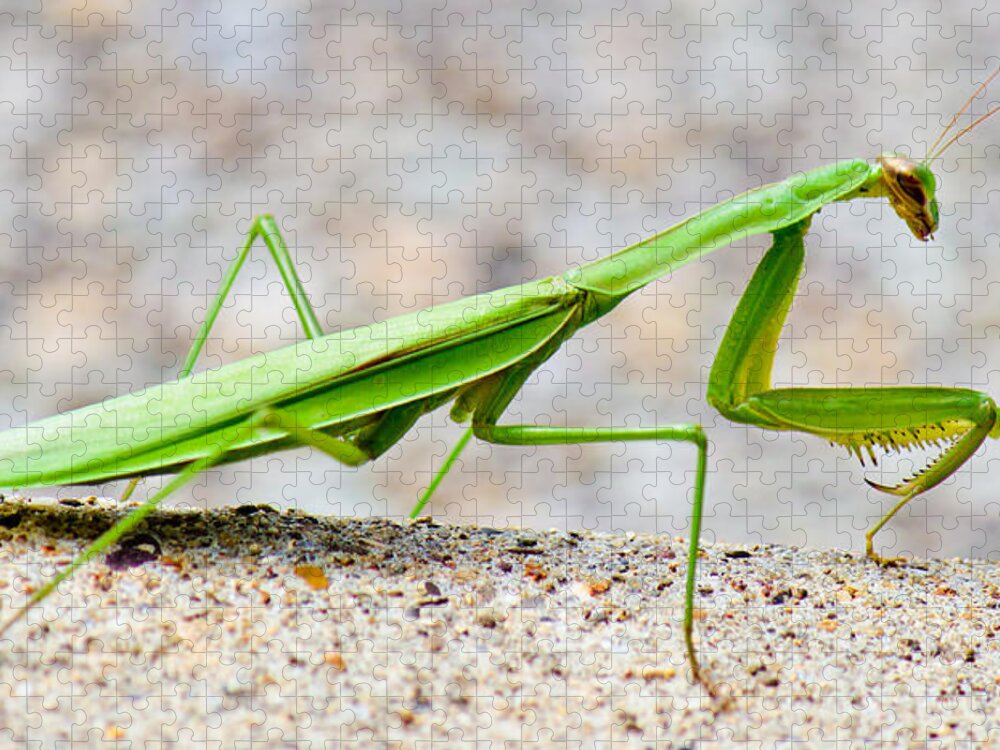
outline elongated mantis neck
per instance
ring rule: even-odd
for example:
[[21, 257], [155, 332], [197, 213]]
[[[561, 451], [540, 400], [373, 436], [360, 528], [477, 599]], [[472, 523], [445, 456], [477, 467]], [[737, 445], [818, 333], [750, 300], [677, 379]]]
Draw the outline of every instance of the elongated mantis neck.
[[577, 288], [590, 292], [603, 300], [594, 311], [602, 314], [632, 293], [653, 281], [665, 277], [684, 264], [750, 235], [767, 233], [804, 219], [830, 202], [882, 197], [886, 194], [881, 162], [871, 163], [858, 159], [840, 162], [815, 169], [780, 182], [756, 188], [710, 208], [638, 243], [592, 263], [569, 270], [563, 275], [564, 281]]

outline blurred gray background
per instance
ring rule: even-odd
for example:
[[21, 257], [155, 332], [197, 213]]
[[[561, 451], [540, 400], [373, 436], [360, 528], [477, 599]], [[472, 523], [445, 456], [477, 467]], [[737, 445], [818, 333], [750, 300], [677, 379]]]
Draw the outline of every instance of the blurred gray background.
[[[946, 120], [1000, 61], [1000, 20], [980, 3], [811, 2], [793, 11], [773, 3], [620, 2], [583, 8], [571, 3], [376, 4], [355, 8], [304, 2], [176, 3], [172, 8], [97, 0], [76, 6], [53, 2], [0, 10], [0, 427], [7, 428], [174, 377], [219, 280], [255, 214], [274, 212], [299, 260], [307, 289], [327, 329], [347, 328], [448, 300], [551, 274], [630, 244], [740, 191], [833, 161], [900, 149], [921, 157]], [[857, 461], [818, 439], [729, 425], [703, 401], [707, 376], [725, 325], [768, 240], [757, 237], [712, 255], [651, 286], [574, 339], [538, 373], [510, 410], [509, 420], [546, 424], [651, 424], [697, 420], [711, 429], [708, 535], [717, 539], [863, 549], [862, 533], [889, 507], [889, 498], [868, 489]], [[941, 384], [1000, 392], [994, 361], [1000, 356], [1000, 266], [999, 117], [965, 139], [939, 165], [942, 229], [928, 245], [916, 242], [882, 201], [830, 206], [813, 222], [806, 272], [780, 346], [774, 377], [778, 385]], [[686, 533], [695, 453], [685, 445], [519, 449], [472, 443], [431, 507], [437, 517], [483, 524]], [[215, 470], [174, 499], [194, 507], [256, 501], [339, 515], [404, 515], [460, 433], [442, 410], [371, 466], [348, 470], [304, 449]], [[918, 501], [878, 538], [888, 554], [998, 556], [997, 445], [990, 444], [948, 482]], [[274, 269], [262, 251], [242, 275], [200, 367], [215, 366], [295, 341], [301, 333]], [[920, 457], [889, 458], [869, 477], [885, 482], [921, 465]], [[23, 490], [29, 495], [119, 494], [123, 483], [93, 489]], [[994, 90], [975, 102], [976, 115], [1000, 97]]]

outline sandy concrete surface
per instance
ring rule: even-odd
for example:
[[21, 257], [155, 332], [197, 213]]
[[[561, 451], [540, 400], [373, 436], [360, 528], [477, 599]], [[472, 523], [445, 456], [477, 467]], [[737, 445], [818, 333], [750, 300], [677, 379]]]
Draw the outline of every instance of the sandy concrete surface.
[[[80, 747], [311, 748], [485, 748], [922, 747], [985, 747], [1000, 744], [1000, 650], [993, 635], [1000, 629], [1000, 588], [993, 562], [936, 559], [883, 570], [845, 551], [709, 545], [701, 563], [698, 639], [705, 664], [730, 700], [714, 700], [689, 680], [680, 637], [685, 541], [633, 534], [562, 533], [317, 517], [243, 505], [216, 512], [161, 510], [135, 535], [89, 566], [0, 639], [0, 747]], [[89, 500], [58, 504], [0, 502], [0, 604], [3, 616], [121, 513], [113, 504]]]

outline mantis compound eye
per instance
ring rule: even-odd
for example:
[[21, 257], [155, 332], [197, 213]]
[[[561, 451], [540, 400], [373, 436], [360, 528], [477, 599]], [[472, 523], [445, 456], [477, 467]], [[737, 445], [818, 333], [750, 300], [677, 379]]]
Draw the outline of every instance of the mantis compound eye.
[[929, 168], [924, 164], [915, 162], [907, 157], [893, 154], [881, 155], [878, 160], [883, 170], [883, 182], [887, 198], [894, 211], [904, 220], [911, 231], [918, 239], [925, 241], [932, 237], [938, 225], [938, 207], [935, 195], [936, 181]]

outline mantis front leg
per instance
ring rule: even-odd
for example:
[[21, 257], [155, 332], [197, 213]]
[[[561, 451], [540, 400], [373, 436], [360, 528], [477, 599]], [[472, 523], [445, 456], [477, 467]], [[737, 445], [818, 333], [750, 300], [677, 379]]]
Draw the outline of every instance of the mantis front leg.
[[806, 432], [844, 446], [863, 462], [863, 450], [874, 460], [874, 447], [891, 452], [945, 442], [944, 451], [923, 470], [891, 487], [868, 482], [877, 489], [902, 498], [866, 535], [866, 555], [881, 564], [892, 562], [874, 552], [873, 536], [910, 500], [938, 484], [957, 470], [990, 434], [996, 422], [996, 407], [989, 395], [969, 389], [930, 387], [839, 388], [771, 388], [771, 373], [780, 332], [789, 311], [804, 261], [804, 236], [810, 223], [808, 219], [773, 232], [774, 242], [756, 270], [732, 318], [710, 373], [707, 400], [730, 420], [772, 429]]

